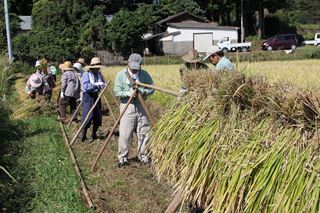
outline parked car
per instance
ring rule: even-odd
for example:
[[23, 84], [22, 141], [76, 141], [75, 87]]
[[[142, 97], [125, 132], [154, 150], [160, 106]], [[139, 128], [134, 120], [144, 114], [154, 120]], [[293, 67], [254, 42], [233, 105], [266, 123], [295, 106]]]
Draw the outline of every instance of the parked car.
[[245, 52], [251, 49], [251, 42], [239, 43], [232, 43], [231, 44], [230, 37], [225, 37], [219, 41], [217, 45], [223, 52], [234, 51], [240, 51]]
[[262, 46], [262, 50], [267, 50], [269, 51], [277, 49], [296, 49], [296, 48], [298, 45], [298, 40], [296, 35], [294, 34], [279, 34], [281, 35], [277, 35], [262, 43], [261, 48]]
[[316, 33], [314, 37], [314, 40], [307, 40], [302, 43], [305, 45], [314, 45], [319, 46], [320, 44], [320, 33]]

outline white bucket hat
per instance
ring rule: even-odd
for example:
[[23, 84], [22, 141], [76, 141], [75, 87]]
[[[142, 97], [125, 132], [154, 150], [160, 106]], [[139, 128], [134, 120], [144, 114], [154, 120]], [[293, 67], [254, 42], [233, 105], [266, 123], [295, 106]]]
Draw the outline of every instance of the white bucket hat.
[[212, 55], [222, 51], [219, 47], [215, 45], [215, 46], [210, 47], [208, 51], [207, 50], [207, 54], [206, 57], [202, 60], [204, 61]]
[[41, 76], [37, 74], [32, 74], [30, 77], [30, 82], [29, 80], [31, 87], [36, 88], [40, 87], [41, 86], [43, 82]]
[[77, 63], [74, 63], [73, 67], [80, 71], [84, 70], [83, 69], [83, 67], [81, 63], [75, 62]]
[[37, 60], [35, 64], [35, 67], [41, 66], [41, 64], [40, 60]]

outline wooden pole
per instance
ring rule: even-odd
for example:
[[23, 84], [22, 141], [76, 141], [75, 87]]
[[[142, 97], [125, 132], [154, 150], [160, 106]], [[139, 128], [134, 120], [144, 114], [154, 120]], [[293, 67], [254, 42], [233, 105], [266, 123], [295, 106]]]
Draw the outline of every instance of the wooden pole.
[[153, 116], [147, 106], [141, 94], [138, 92], [138, 98], [147, 115], [147, 116], [149, 119], [152, 126], [156, 125], [155, 124], [155, 120]]
[[80, 109], [80, 108], [82, 104], [82, 99], [78, 106], [71, 118], [68, 124], [67, 123], [67, 128], [69, 128], [71, 124], [72, 123], [74, 118], [77, 114]]
[[88, 113], [83, 122], [81, 126], [76, 133], [73, 138], [70, 144], [72, 146], [73, 144], [76, 140], [81, 131], [85, 125], [91, 114], [101, 98], [104, 93], [105, 89], [106, 91], [107, 86], [110, 82], [110, 79], [106, 84], [102, 91], [100, 93], [96, 101]]
[[124, 110], [121, 113], [114, 125], [105, 142], [99, 152], [96, 158], [93, 163], [91, 168], [91, 172], [93, 172], [95, 168], [97, 163], [105, 149], [113, 134], [116, 128], [124, 114], [130, 104], [132, 100], [135, 96], [137, 92], [137, 89], [135, 89], [133, 94], [130, 97], [128, 101], [125, 106]]
[[139, 86], [140, 86], [153, 89], [158, 90], [165, 93], [169, 94], [173, 96], [177, 96], [175, 97], [179, 96], [179, 93], [169, 90], [158, 87], [153, 85], [147, 84], [142, 83], [137, 81], [138, 82], [134, 82]]
[[111, 115], [112, 115], [113, 118], [116, 123], [116, 119], [114, 114], [108, 101], [104, 93], [103, 98], [106, 103]]
[[115, 95], [114, 94], [114, 93], [110, 87], [110, 85], [108, 85], [108, 89], [112, 96], [115, 101], [115, 103], [117, 103], [119, 107], [120, 105], [119, 99], [117, 99]]
[[181, 190], [178, 190], [175, 194], [173, 199], [167, 208], [165, 212], [166, 213], [173, 213], [177, 212], [178, 207], [181, 205], [182, 199], [182, 194]]
[[89, 195], [88, 190], [82, 177], [80, 170], [73, 152], [70, 146], [69, 141], [69, 140], [66, 133], [63, 125], [61, 121], [60, 120], [60, 125], [63, 136], [64, 137], [65, 145], [68, 150], [69, 151], [72, 163], [73, 164], [77, 175], [80, 181], [80, 184], [82, 192], [84, 196], [89, 207], [90, 208], [92, 208], [94, 206], [92, 200]]

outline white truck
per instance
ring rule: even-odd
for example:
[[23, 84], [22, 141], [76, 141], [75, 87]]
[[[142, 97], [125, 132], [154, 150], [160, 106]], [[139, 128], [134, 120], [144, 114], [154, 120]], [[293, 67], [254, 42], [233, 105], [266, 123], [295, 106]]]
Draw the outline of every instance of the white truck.
[[320, 33], [316, 33], [314, 39], [315, 40], [307, 40], [302, 43], [305, 45], [312, 45], [319, 46], [320, 44]]
[[239, 43], [231, 43], [230, 38], [231, 37], [225, 37], [221, 39], [220, 39], [217, 45], [223, 52], [234, 51], [239, 51], [246, 52], [251, 49], [251, 42]]

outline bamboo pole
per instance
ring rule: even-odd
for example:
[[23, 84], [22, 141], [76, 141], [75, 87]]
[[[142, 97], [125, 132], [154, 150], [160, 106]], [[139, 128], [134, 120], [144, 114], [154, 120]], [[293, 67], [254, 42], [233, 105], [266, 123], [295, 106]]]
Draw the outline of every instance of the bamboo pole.
[[105, 142], [104, 143], [92, 165], [91, 170], [91, 172], [93, 172], [95, 168], [97, 163], [105, 149], [113, 134], [116, 128], [124, 114], [130, 104], [132, 100], [135, 96], [137, 92], [137, 89], [135, 89], [134, 92], [130, 97], [124, 108], [124, 109], [121, 113], [114, 125]]
[[116, 119], [114, 114], [108, 101], [104, 93], [103, 98], [106, 103], [111, 115], [113, 118], [116, 123], [116, 121], [118, 119]]
[[104, 93], [105, 89], [106, 91], [107, 86], [110, 82], [110, 79], [106, 84], [102, 91], [100, 93], [96, 101], [88, 113], [83, 122], [81, 126], [76, 133], [73, 138], [70, 144], [72, 146], [73, 144], [76, 140], [81, 131], [85, 125], [91, 114], [101, 98]]
[[90, 208], [94, 207], [92, 200], [89, 195], [88, 190], [83, 179], [78, 165], [74, 154], [71, 147], [69, 143], [69, 140], [65, 131], [65, 129], [61, 121], [60, 120], [60, 125], [63, 136], [64, 137], [65, 145], [68, 150], [69, 151], [72, 163], [73, 164], [77, 175], [80, 181], [80, 184], [82, 192], [84, 196], [89, 207]]
[[72, 123], [74, 118], [77, 114], [80, 109], [80, 108], [82, 104], [82, 99], [78, 106], [71, 118], [68, 124], [67, 123], [67, 128], [69, 128], [71, 124]]
[[169, 94], [173, 96], [177, 96], [175, 97], [179, 96], [179, 93], [166, 89], [161, 88], [153, 85], [147, 84], [142, 83], [137, 81], [138, 82], [134, 82], [139, 86], [140, 86], [153, 89], [158, 90], [165, 93]]

